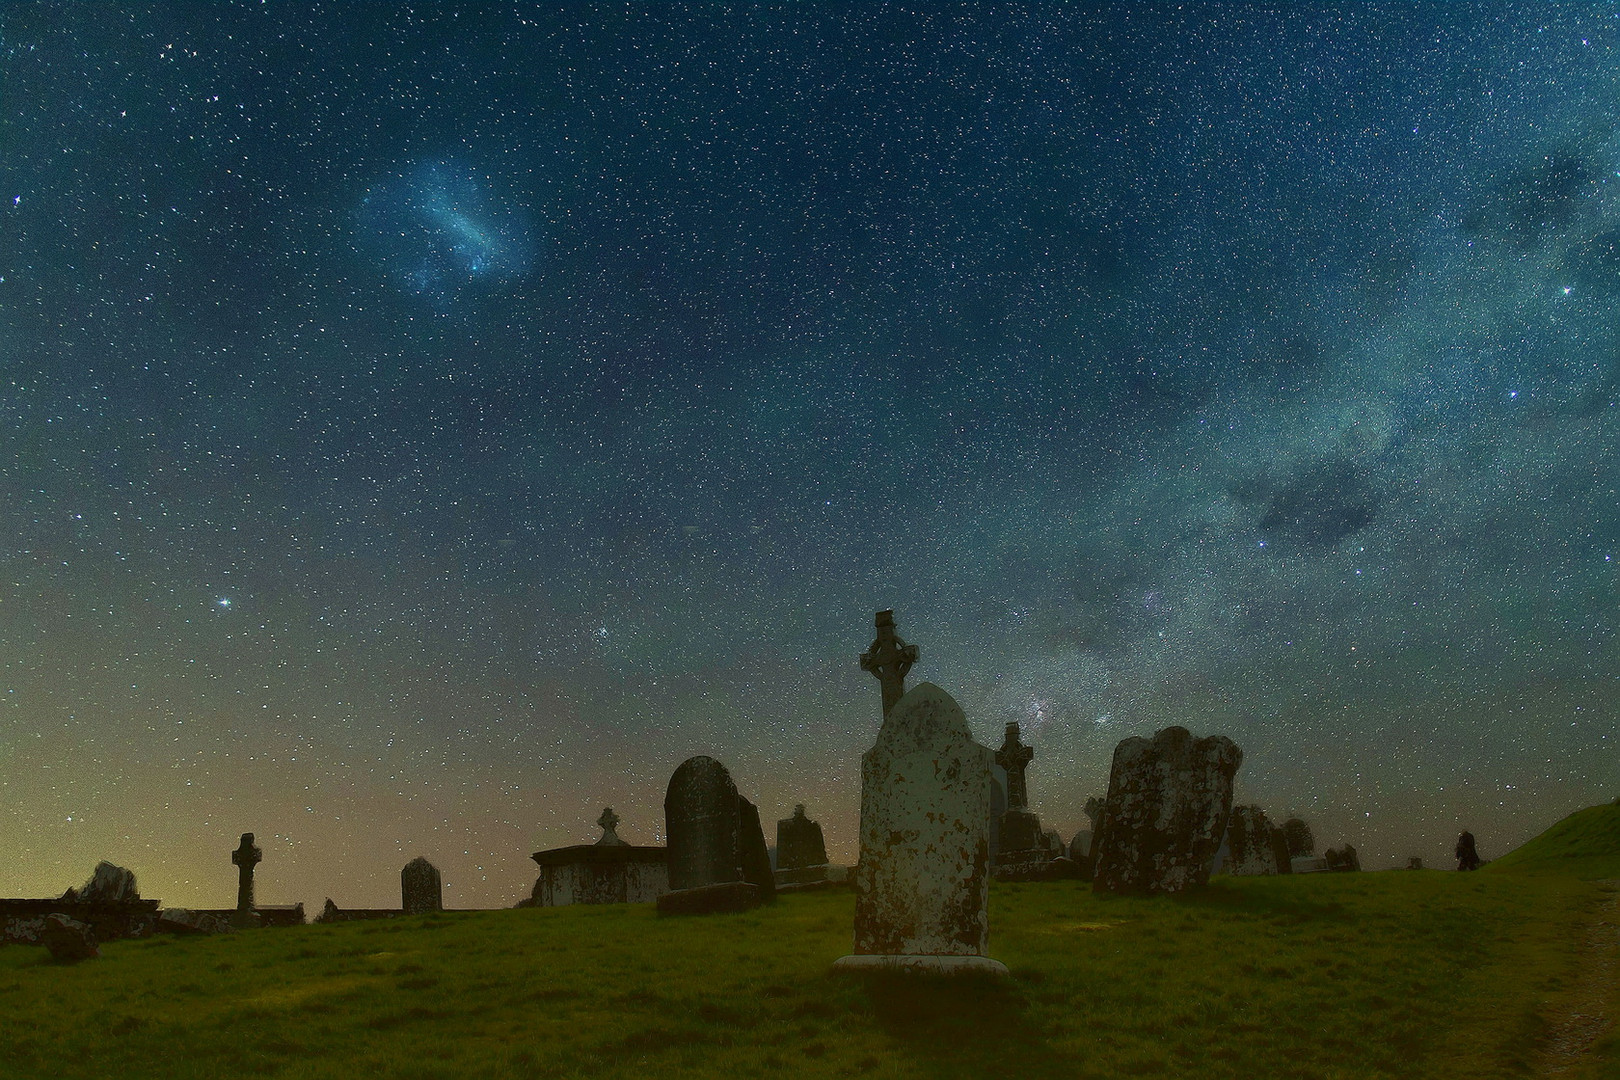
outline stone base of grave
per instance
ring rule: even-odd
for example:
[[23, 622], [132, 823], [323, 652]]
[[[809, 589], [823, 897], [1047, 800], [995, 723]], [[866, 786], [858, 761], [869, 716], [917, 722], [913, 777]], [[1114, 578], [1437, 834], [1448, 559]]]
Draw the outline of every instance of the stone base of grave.
[[750, 882], [736, 881], [667, 892], [657, 898], [657, 910], [660, 915], [694, 915], [743, 912], [759, 906], [762, 901], [759, 888]]
[[778, 889], [790, 886], [807, 885], [818, 885], [828, 882], [828, 866], [824, 864], [788, 869], [774, 870], [774, 880]]
[[854, 954], [844, 956], [835, 961], [832, 970], [836, 973], [856, 974], [875, 973], [896, 973], [910, 975], [939, 976], [977, 975], [999, 977], [1007, 977], [1010, 973], [1003, 963], [984, 956], [956, 955], [894, 955]]
[[1051, 856], [1044, 848], [1028, 848], [1021, 850], [1006, 850], [999, 852], [996, 858], [993, 873], [996, 880], [1008, 882], [1042, 881], [1051, 879]]

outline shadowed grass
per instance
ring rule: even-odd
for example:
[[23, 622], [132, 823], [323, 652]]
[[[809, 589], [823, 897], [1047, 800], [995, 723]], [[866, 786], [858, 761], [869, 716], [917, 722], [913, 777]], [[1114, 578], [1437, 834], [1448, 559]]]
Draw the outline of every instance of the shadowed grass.
[[1222, 880], [1179, 898], [1098, 898], [1081, 882], [994, 886], [991, 952], [1012, 968], [1010, 981], [831, 976], [828, 965], [849, 948], [853, 901], [849, 892], [787, 895], [773, 907], [737, 916], [660, 920], [649, 905], [500, 911], [110, 944], [101, 959], [70, 968], [49, 964], [42, 948], [0, 948], [0, 1059], [15, 1078], [255, 1076], [305, 1078], [829, 1076], [1000, 1076], [1013, 1061], [1023, 1077], [1512, 1077], [1526, 1074], [1546, 1013], [1576, 976], [1575, 925], [1596, 888], [1574, 874], [1524, 871], [1505, 859], [1488, 873], [1397, 872]]

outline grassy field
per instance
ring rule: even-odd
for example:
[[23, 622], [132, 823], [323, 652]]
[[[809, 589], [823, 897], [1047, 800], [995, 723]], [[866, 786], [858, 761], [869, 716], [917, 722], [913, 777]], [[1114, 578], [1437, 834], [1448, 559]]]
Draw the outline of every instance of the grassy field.
[[[1620, 877], [1620, 807], [1597, 807], [1572, 817], [1520, 852], [1474, 875], [1427, 871], [1220, 880], [1189, 896], [1147, 899], [1096, 898], [1083, 883], [996, 885], [991, 896], [991, 952], [1013, 971], [1005, 982], [833, 977], [828, 965], [848, 949], [854, 898], [846, 891], [788, 896], [771, 908], [736, 916], [660, 920], [649, 905], [498, 911], [108, 945], [102, 958], [69, 968], [50, 963], [43, 948], [0, 948], [0, 1074], [9, 1077], [214, 1077], [359, 1078], [720, 1076], [1023, 1077], [1526, 1077], [1549, 1021], [1579, 986], [1578, 925], [1599, 896], [1593, 877]], [[1617, 1048], [1605, 1042], [1571, 1077], [1616, 1075]]]

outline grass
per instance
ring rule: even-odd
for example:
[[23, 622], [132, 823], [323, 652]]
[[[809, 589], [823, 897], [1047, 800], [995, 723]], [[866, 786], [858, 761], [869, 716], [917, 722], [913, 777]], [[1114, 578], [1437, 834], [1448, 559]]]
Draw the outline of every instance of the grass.
[[[1570, 844], [1558, 829], [1477, 875], [1426, 871], [1219, 880], [1190, 895], [1146, 899], [1099, 897], [1075, 882], [994, 886], [991, 952], [1013, 970], [1009, 981], [833, 977], [828, 965], [849, 948], [853, 900], [848, 892], [788, 895], [773, 907], [738, 916], [660, 920], [649, 905], [498, 911], [109, 944], [101, 959], [69, 968], [49, 963], [43, 948], [0, 948], [0, 1069], [7, 1077], [340, 1078], [820, 1076], [943, 1077], [1514, 1077], [1526, 1075], [1549, 1017], [1576, 984], [1576, 925], [1598, 892], [1590, 878], [1620, 876], [1620, 807], [1596, 807]], [[1588, 1075], [1613, 1075], [1617, 1048], [1605, 1042]], [[1616, 838], [1615, 852], [1591, 850], [1605, 834]]]

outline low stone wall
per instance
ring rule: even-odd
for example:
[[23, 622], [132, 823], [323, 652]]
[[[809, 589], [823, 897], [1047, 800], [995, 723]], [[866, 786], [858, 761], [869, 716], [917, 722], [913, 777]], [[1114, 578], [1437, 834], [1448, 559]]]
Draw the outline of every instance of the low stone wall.
[[85, 903], [60, 899], [0, 899], [0, 944], [40, 944], [46, 915], [60, 913], [91, 928], [98, 942], [103, 943], [124, 938], [144, 937], [152, 933], [158, 918], [159, 900], [136, 900], [111, 903]]

